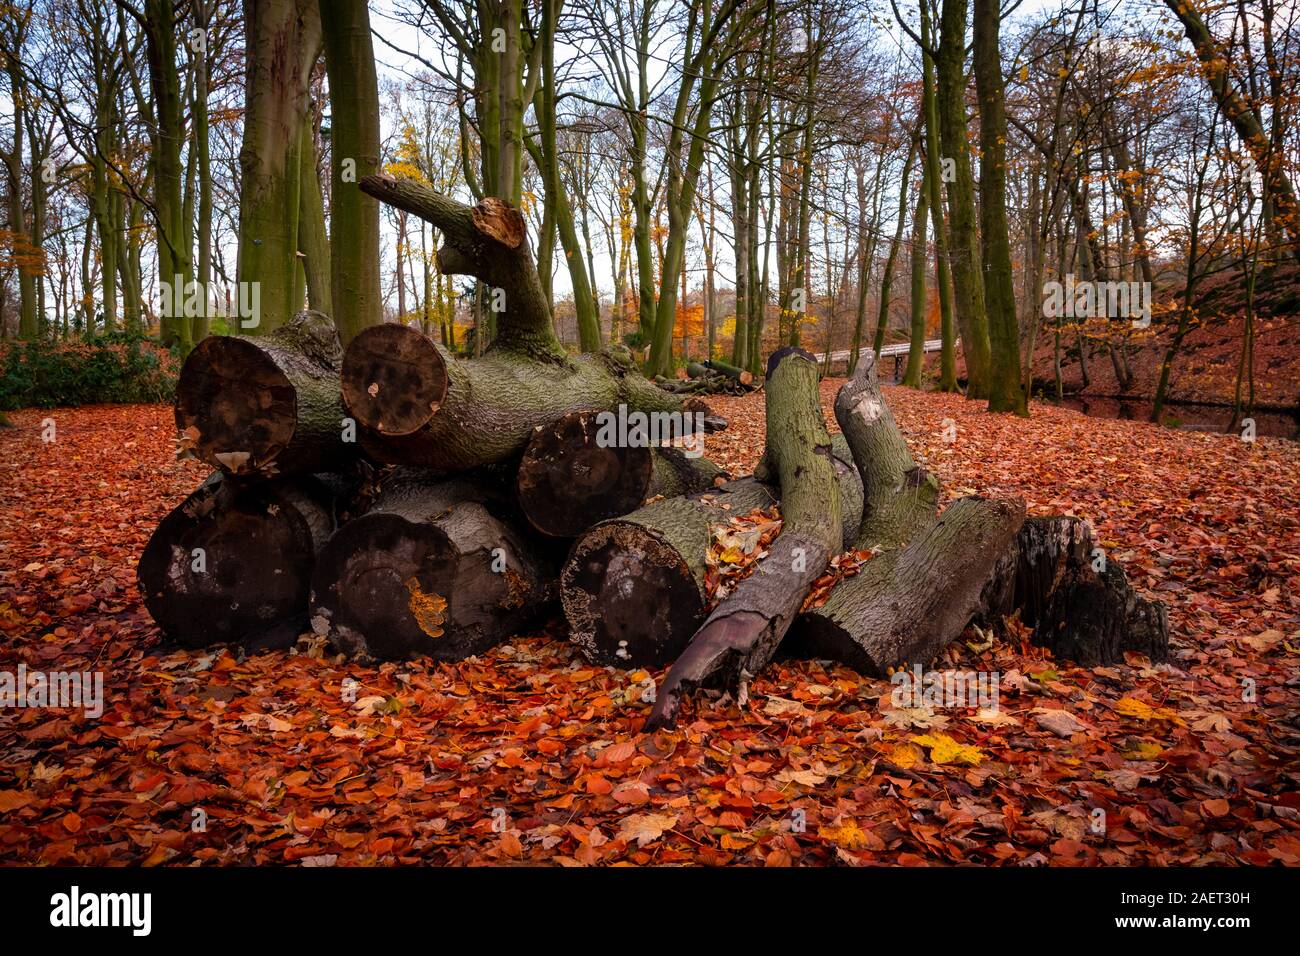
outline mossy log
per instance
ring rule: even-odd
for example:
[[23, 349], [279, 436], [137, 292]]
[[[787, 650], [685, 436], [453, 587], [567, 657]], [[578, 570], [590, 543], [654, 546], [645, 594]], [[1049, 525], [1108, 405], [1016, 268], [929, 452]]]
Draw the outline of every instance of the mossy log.
[[143, 551], [136, 572], [145, 606], [167, 636], [182, 644], [196, 647], [221, 642], [254, 642], [271, 639], [272, 632], [286, 631], [290, 638], [305, 630], [310, 578], [317, 553], [334, 530], [336, 505], [347, 487], [343, 478], [327, 475], [277, 479], [251, 486], [239, 485], [217, 471], [160, 522]]
[[747, 386], [752, 384], [754, 375], [750, 372], [717, 359], [709, 359], [701, 363], [704, 368], [723, 375]]
[[692, 689], [717, 682], [745, 696], [749, 679], [769, 662], [799, 610], [812, 583], [825, 571], [832, 556], [842, 551], [844, 540], [834, 455], [820, 405], [818, 363], [814, 356], [802, 349], [788, 348], [776, 351], [769, 359], [765, 385], [766, 465], [778, 475], [782, 496], [782, 529], [757, 566], [711, 613], [670, 669], [657, 694], [647, 729], [674, 725], [682, 699]]
[[823, 606], [804, 613], [792, 628], [787, 650], [796, 655], [831, 657], [873, 676], [910, 663], [927, 663], [973, 621], [996, 623], [1017, 609], [1038, 640], [1062, 657], [1089, 662], [1117, 661], [1125, 650], [1137, 650], [1162, 660], [1167, 638], [1164, 608], [1133, 593], [1120, 567], [1112, 561], [1099, 573], [1093, 569], [1095, 543], [1087, 523], [1075, 518], [1025, 518], [1021, 503], [962, 498], [935, 518], [939, 482], [915, 464], [881, 394], [872, 357], [867, 355], [837, 396], [834, 410], [863, 477], [865, 502], [856, 547], [881, 551], [860, 573], [838, 583]]
[[356, 456], [357, 444], [348, 441], [340, 395], [339, 372], [342, 352], [333, 322], [320, 312], [305, 311], [265, 336], [208, 336], [188, 355], [178, 379], [174, 409], [181, 447], [212, 466], [237, 477], [265, 477], [344, 469]]
[[403, 469], [387, 477], [370, 511], [345, 525], [330, 539], [317, 562], [311, 589], [310, 627], [350, 656], [390, 660], [426, 657], [453, 662], [487, 650], [529, 623], [554, 593], [554, 567], [540, 547], [501, 516], [506, 512], [503, 500], [481, 484], [462, 480], [438, 481]]
[[871, 676], [883, 676], [889, 668], [928, 662], [957, 637], [981, 607], [981, 594], [993, 575], [1000, 555], [1014, 538], [1025, 516], [1021, 502], [974, 498], [958, 499], [907, 545], [875, 556], [855, 575], [838, 583], [823, 606], [800, 617], [792, 632], [789, 649], [794, 654], [837, 660]]
[[385, 463], [412, 465], [448, 474], [507, 461], [521, 455], [537, 427], [543, 427], [572, 412], [626, 406], [629, 411], [704, 414], [706, 428], [726, 425], [701, 402], [672, 396], [645, 379], [635, 368], [626, 349], [615, 347], [597, 353], [561, 358], [539, 358], [504, 348], [495, 348], [477, 360], [458, 359], [417, 330], [397, 323], [364, 329], [350, 344], [343, 359], [342, 384], [345, 406], [360, 427], [362, 448], [368, 456]]

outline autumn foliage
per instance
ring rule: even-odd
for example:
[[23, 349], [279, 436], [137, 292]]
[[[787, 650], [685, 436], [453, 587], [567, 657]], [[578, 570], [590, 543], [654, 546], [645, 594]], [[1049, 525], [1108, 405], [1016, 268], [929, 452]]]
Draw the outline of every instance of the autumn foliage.
[[[290, 652], [183, 651], [162, 642], [135, 589], [133, 567], [155, 523], [203, 477], [198, 464], [173, 460], [170, 410], [159, 405], [20, 412], [0, 436], [1, 668], [102, 670], [107, 704], [98, 721], [71, 710], [6, 709], [0, 717], [0, 860], [41, 864], [189, 863], [332, 865], [507, 862], [795, 865], [815, 863], [1300, 864], [1300, 793], [1294, 779], [1295, 746], [1281, 730], [1296, 708], [1300, 553], [1300, 446], [1286, 441], [1172, 431], [1036, 406], [1031, 422], [987, 414], [956, 397], [886, 389], [915, 457], [945, 474], [948, 496], [1024, 494], [1032, 513], [1086, 513], [1137, 586], [1170, 606], [1173, 659], [1160, 667], [1138, 657], [1112, 667], [1076, 668], [1031, 645], [1014, 619], [999, 635], [970, 630], [936, 666], [1000, 673], [1001, 704], [996, 712], [895, 707], [890, 683], [813, 661], [777, 662], [752, 683], [748, 703], [702, 700], [676, 733], [643, 734], [653, 674], [586, 665], [557, 622], [462, 663], [361, 665], [334, 659], [319, 640], [306, 637]], [[775, 514], [752, 514], [719, 529], [711, 559], [719, 590], [729, 587], [775, 535]], [[762, 444], [762, 397], [718, 399], [733, 427], [711, 438], [710, 457], [738, 472], [749, 471]], [[56, 420], [57, 440], [41, 442], [44, 417]], [[956, 441], [945, 442], [945, 418], [956, 423]], [[839, 382], [822, 383], [827, 407]]]

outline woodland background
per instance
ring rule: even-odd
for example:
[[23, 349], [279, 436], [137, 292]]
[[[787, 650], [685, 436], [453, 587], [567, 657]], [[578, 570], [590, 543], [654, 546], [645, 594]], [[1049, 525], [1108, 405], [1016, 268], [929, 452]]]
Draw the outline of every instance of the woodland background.
[[[481, 283], [439, 273], [437, 228], [361, 194], [354, 183], [380, 169], [464, 199], [499, 196], [524, 208], [557, 333], [573, 349], [627, 340], [656, 374], [706, 355], [755, 370], [776, 345], [797, 342], [820, 352], [926, 338], [962, 339], [926, 367], [913, 355], [904, 379], [992, 399], [994, 408], [1021, 410], [1028, 390], [1144, 396], [1157, 422], [1170, 395], [1246, 408], [1295, 404], [1297, 8], [1286, 2], [974, 2], [647, 2], [357, 3], [19, 1], [2, 9], [4, 210], [0, 238], [0, 326], [7, 338], [74, 342], [143, 335], [182, 356], [207, 334], [230, 332], [242, 282], [259, 289], [261, 334], [308, 304], [334, 316], [345, 337], [377, 321], [413, 322], [454, 348], [481, 353], [493, 336], [492, 304]], [[1071, 273], [1081, 280], [1152, 282], [1156, 303], [1151, 329], [1135, 328], [1126, 317], [1043, 317], [1042, 287]], [[11, 408], [41, 391], [9, 360]], [[204, 290], [172, 309], [160, 282]]]

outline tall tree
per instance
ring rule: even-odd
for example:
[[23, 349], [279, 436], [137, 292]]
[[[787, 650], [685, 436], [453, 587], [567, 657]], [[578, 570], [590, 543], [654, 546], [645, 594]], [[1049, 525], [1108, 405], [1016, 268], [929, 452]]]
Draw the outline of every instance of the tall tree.
[[984, 299], [988, 322], [992, 364], [988, 381], [989, 410], [1027, 415], [1027, 403], [1020, 381], [1019, 336], [1006, 207], [1006, 148], [1007, 126], [999, 39], [1001, 18], [999, 0], [974, 0], [974, 69], [980, 108], [980, 214]]
[[[302, 151], [312, 120], [309, 92], [311, 75], [322, 48], [321, 14], [316, 0], [247, 0], [245, 7], [245, 106], [240, 161], [240, 220], [238, 278], [241, 283], [258, 283], [262, 316], [252, 332], [269, 333], [290, 320], [303, 305], [296, 295], [304, 165]], [[316, 166], [312, 155], [312, 176]]]
[[329, 86], [331, 144], [330, 239], [331, 294], [335, 323], [345, 344], [361, 329], [382, 322], [382, 295], [379, 271], [379, 202], [358, 187], [362, 178], [378, 172], [380, 159], [380, 117], [377, 82], [368, 10], [365, 0], [320, 0], [320, 13]]
[[956, 315], [968, 377], [967, 395], [971, 398], [989, 398], [990, 350], [989, 330], [980, 269], [981, 260], [975, 208], [975, 192], [967, 132], [966, 87], [966, 45], [968, 0], [943, 0], [940, 19], [939, 44], [935, 52], [936, 75], [936, 104], [942, 154], [941, 175], [947, 186], [949, 218], [949, 246]]

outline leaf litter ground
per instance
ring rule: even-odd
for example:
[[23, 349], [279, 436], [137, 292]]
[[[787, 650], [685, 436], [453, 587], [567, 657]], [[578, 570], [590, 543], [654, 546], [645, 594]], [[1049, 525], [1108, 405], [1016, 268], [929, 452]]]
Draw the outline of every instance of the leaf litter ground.
[[[0, 669], [103, 671], [106, 709], [98, 720], [70, 710], [0, 710], [0, 861], [51, 864], [218, 864], [383, 865], [400, 863], [713, 864], [1300, 864], [1300, 728], [1297, 724], [1300, 642], [1300, 444], [1173, 431], [1036, 405], [1032, 421], [990, 415], [957, 397], [885, 388], [914, 455], [943, 478], [945, 501], [970, 493], [1025, 497], [1030, 512], [1086, 515], [1139, 588], [1170, 606], [1172, 659], [1159, 666], [1137, 657], [1111, 667], [1075, 668], [1032, 646], [1015, 620], [993, 638], [971, 631], [935, 666], [998, 672], [1001, 704], [997, 711], [892, 708], [890, 684], [829, 663], [780, 660], [752, 683], [747, 703], [699, 697], [676, 733], [642, 734], [652, 674], [591, 667], [569, 646], [560, 620], [464, 663], [363, 666], [332, 659], [318, 643], [247, 657], [221, 647], [197, 652], [166, 645], [141, 604], [133, 567], [154, 525], [205, 476], [200, 464], [175, 461], [170, 408], [137, 406], [18, 412], [0, 436]], [[762, 394], [714, 400], [732, 428], [710, 438], [706, 453], [738, 474], [751, 469], [762, 450]], [[715, 538], [714, 588], [730, 588], [780, 528], [778, 514], [737, 515]], [[57, 441], [41, 443], [42, 418], [55, 418]], [[835, 573], [852, 573], [868, 555], [847, 555]], [[829, 422], [837, 380], [822, 383]], [[345, 700], [345, 679], [359, 682], [355, 701]]]

